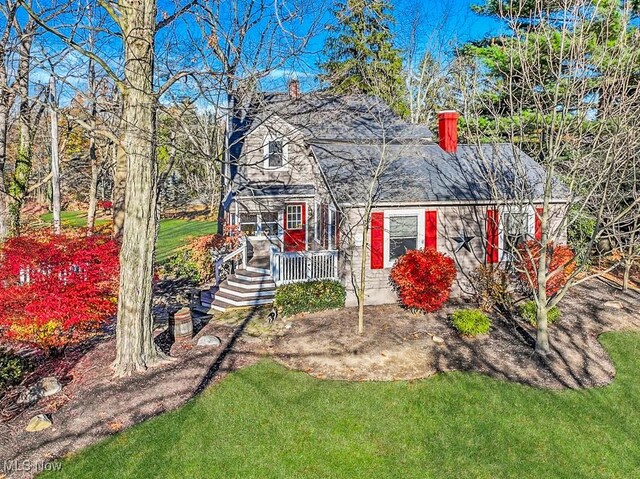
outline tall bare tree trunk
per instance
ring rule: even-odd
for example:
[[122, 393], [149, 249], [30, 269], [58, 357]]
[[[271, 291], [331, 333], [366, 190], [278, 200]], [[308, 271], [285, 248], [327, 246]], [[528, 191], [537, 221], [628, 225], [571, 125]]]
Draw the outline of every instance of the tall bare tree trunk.
[[88, 234], [92, 234], [95, 224], [97, 205], [97, 192], [99, 173], [99, 168], [97, 156], [97, 152], [95, 135], [97, 111], [95, 72], [94, 62], [89, 59], [88, 66], [88, 93], [91, 97], [91, 103], [90, 122], [91, 130], [89, 133], [89, 153], [91, 176], [89, 195], [89, 202], [87, 216], [87, 228]]
[[32, 29], [26, 28], [20, 41], [19, 50], [18, 77], [18, 92], [20, 99], [20, 103], [18, 119], [19, 127], [19, 137], [18, 152], [14, 171], [10, 186], [10, 192], [13, 201], [9, 205], [10, 227], [12, 235], [19, 235], [21, 227], [21, 211], [26, 195], [31, 172], [32, 148], [30, 129], [30, 118], [29, 89], [32, 36]]
[[53, 226], [53, 230], [55, 234], [60, 234], [61, 230], [61, 204], [60, 181], [59, 148], [58, 117], [56, 107], [56, 92], [55, 79], [51, 75], [49, 89], [50, 105], [51, 139], [51, 168], [52, 200]]
[[365, 219], [363, 223], [362, 234], [362, 245], [360, 271], [360, 278], [356, 294], [357, 294], [358, 306], [358, 334], [362, 334], [364, 331], [364, 307], [365, 303], [366, 281], [367, 250], [370, 218], [370, 212], [365, 214]]
[[8, 236], [9, 232], [8, 203], [8, 197], [5, 190], [4, 166], [6, 162], [8, 118], [8, 108], [6, 108], [4, 102], [0, 107], [0, 243]]
[[153, 72], [156, 2], [152, 0], [124, 0], [119, 2], [124, 42], [125, 65], [124, 122], [123, 147], [127, 162], [126, 188], [124, 205], [125, 219], [120, 257], [121, 264], [116, 345], [117, 352], [114, 366], [116, 375], [121, 376], [145, 369], [159, 361], [162, 355], [155, 345], [152, 336], [152, 291], [153, 269], [157, 228], [157, 172], [155, 134], [156, 99], [153, 89]]

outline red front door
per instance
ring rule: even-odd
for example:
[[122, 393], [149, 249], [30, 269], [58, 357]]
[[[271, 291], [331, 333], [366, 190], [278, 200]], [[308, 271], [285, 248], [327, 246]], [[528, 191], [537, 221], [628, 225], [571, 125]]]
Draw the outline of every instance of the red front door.
[[285, 251], [304, 251], [306, 248], [306, 207], [305, 203], [297, 203], [293, 204], [288, 204], [285, 206], [284, 223], [284, 243]]

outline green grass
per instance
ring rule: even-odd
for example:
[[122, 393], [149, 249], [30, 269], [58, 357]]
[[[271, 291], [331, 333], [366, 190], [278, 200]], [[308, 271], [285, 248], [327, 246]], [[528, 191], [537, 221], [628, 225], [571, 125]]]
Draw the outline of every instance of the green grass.
[[[161, 219], [160, 224], [156, 247], [156, 258], [157, 262], [161, 262], [165, 260], [178, 249], [183, 246], [192, 238], [209, 234], [213, 234], [217, 232], [217, 221], [174, 219]], [[82, 227], [86, 225], [86, 212], [64, 211], [61, 215], [62, 222], [73, 227]], [[52, 222], [52, 214], [48, 213], [41, 216], [42, 221], [47, 222]], [[96, 221], [98, 225], [107, 223], [110, 221], [105, 219]]]
[[316, 380], [303, 373], [290, 372], [268, 360], [232, 374], [179, 410], [157, 417], [70, 457], [63, 465], [62, 472], [42, 477], [159, 478], [459, 478], [557, 478], [636, 477], [640, 466], [640, 370], [636, 362], [640, 352], [640, 333], [608, 333], [601, 338], [619, 369], [615, 382], [604, 388], [576, 391], [547, 391], [496, 380], [475, 373], [446, 373], [423, 381], [386, 383], [353, 383]]
[[[61, 219], [62, 223], [72, 227], [85, 227], [87, 223], [87, 216], [86, 212], [78, 211], [62, 211], [61, 214]], [[51, 223], [53, 220], [53, 213], [47, 213], [40, 216], [42, 222]], [[104, 219], [96, 220], [96, 225], [101, 225], [109, 223], [109, 220]]]
[[161, 219], [156, 246], [156, 259], [159, 263], [165, 260], [178, 249], [183, 246], [192, 238], [217, 233], [217, 222], [213, 221], [174, 219]]

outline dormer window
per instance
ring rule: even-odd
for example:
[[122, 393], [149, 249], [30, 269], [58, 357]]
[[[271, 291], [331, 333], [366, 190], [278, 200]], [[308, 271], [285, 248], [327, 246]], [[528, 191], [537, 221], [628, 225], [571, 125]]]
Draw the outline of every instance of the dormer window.
[[264, 149], [264, 153], [265, 167], [269, 169], [276, 169], [281, 168], [285, 165], [287, 153], [287, 146], [282, 139], [267, 138]]

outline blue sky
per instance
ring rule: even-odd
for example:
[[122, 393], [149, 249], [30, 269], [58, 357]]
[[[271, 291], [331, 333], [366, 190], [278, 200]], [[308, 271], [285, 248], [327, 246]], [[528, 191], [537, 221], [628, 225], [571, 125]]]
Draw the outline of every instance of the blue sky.
[[[492, 36], [503, 31], [502, 25], [494, 19], [472, 13], [471, 5], [482, 3], [482, 0], [395, 0], [392, 2], [396, 21], [395, 28], [398, 48], [407, 49], [411, 29], [417, 24], [418, 42], [422, 48], [431, 50], [435, 55], [446, 58], [451, 56], [456, 47], [466, 42], [481, 39], [488, 36]], [[273, 88], [284, 88], [284, 84], [292, 74], [299, 77], [305, 89], [316, 87], [315, 75], [318, 65], [325, 57], [324, 46], [327, 33], [322, 32], [310, 42], [308, 53], [301, 58], [297, 58], [288, 69], [282, 69], [272, 73]], [[322, 20], [330, 23], [334, 18], [328, 7], [324, 12]]]

